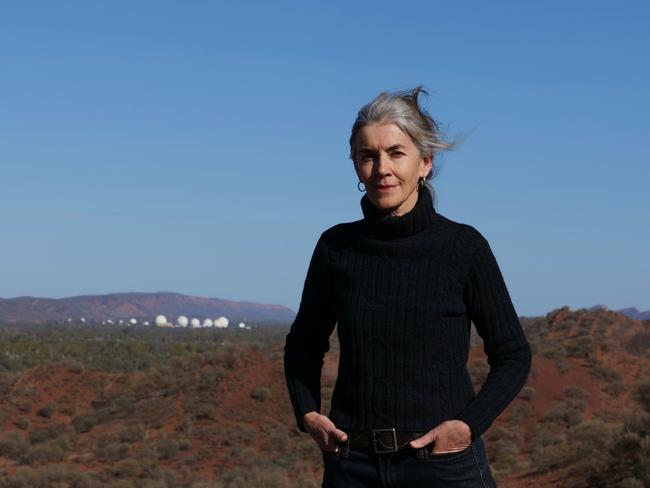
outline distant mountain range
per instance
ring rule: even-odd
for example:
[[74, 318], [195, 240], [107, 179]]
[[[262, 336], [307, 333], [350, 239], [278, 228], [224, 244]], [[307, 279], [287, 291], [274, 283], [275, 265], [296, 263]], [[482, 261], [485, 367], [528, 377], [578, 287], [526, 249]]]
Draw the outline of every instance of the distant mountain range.
[[[289, 308], [281, 305], [263, 304], [187, 295], [170, 292], [127, 292], [96, 295], [83, 295], [56, 299], [26, 296], [7, 299], [0, 298], [0, 323], [32, 323], [72, 319], [78, 320], [82, 317], [88, 320], [114, 320], [135, 318], [139, 321], [153, 321], [156, 315], [163, 313], [171, 323], [180, 315], [202, 319], [207, 318], [215, 319], [220, 316], [225, 316], [231, 321], [289, 323], [295, 318], [295, 312]], [[632, 319], [650, 320], [650, 310], [640, 311], [635, 306], [612, 311], [619, 312]], [[592, 311], [599, 309], [610, 310], [605, 304], [598, 304], [586, 309]]]
[[[616, 310], [611, 310], [612, 311], [621, 313], [633, 319], [644, 320], [650, 320], [650, 310], [641, 311], [634, 307], [625, 308]], [[597, 309], [610, 310], [607, 306], [603, 304], [598, 304], [588, 308], [589, 311], [593, 311]]]
[[189, 318], [195, 317], [201, 319], [208, 318], [215, 319], [223, 315], [231, 321], [243, 321], [285, 323], [292, 321], [296, 313], [287, 307], [279, 305], [242, 302], [165, 292], [146, 293], [140, 292], [127, 292], [96, 295], [83, 295], [56, 299], [25, 296], [7, 299], [0, 298], [0, 323], [33, 323], [72, 318], [78, 320], [82, 317], [88, 320], [114, 320], [135, 318], [140, 321], [147, 320], [152, 321], [158, 313], [165, 315], [169, 321], [175, 321], [179, 315], [185, 315]]

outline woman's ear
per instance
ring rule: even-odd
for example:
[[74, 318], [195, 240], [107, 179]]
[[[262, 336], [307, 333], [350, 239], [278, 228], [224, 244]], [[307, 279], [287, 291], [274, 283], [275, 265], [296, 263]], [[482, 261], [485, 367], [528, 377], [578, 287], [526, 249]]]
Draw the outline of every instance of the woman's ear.
[[426, 156], [428, 157], [423, 158], [423, 165], [424, 173], [423, 177], [427, 178], [425, 177], [432, 171], [433, 161], [433, 154], [430, 156]]
[[360, 177], [358, 169], [356, 163], [357, 162], [353, 160], [352, 163], [356, 174], [359, 181], [361, 181], [361, 177]]

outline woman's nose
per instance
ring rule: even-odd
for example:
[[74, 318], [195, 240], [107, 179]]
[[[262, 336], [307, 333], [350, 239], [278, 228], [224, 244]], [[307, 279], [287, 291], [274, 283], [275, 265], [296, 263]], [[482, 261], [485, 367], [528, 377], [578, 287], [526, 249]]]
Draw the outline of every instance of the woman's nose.
[[390, 158], [386, 155], [380, 153], [380, 155], [378, 156], [376, 168], [378, 174], [384, 175], [390, 173]]

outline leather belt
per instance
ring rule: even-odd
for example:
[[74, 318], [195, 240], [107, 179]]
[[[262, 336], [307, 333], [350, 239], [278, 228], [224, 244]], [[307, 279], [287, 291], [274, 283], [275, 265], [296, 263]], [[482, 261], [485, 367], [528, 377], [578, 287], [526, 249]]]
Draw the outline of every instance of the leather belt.
[[350, 446], [365, 448], [369, 449], [376, 453], [396, 452], [406, 448], [411, 448], [408, 442], [425, 434], [421, 432], [416, 432], [396, 431], [394, 427], [387, 429], [374, 429], [370, 431], [346, 431], [348, 435], [348, 442]]

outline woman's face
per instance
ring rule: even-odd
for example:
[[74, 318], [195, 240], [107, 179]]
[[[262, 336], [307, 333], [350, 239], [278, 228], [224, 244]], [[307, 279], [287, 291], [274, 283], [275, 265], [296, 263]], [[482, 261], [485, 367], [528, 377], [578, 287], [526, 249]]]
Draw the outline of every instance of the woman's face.
[[432, 157], [422, 158], [411, 138], [393, 123], [365, 125], [357, 134], [357, 150], [355, 168], [360, 181], [364, 183], [369, 200], [378, 208], [392, 215], [402, 215], [410, 211], [417, 201], [417, 186], [419, 177], [425, 177], [430, 172], [432, 165]]

